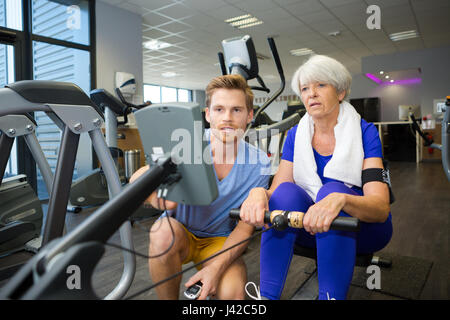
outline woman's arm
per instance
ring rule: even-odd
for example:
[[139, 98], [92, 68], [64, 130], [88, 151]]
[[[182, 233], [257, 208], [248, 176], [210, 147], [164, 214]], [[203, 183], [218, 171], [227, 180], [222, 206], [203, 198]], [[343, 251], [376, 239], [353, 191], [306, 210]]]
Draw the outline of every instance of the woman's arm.
[[[328, 232], [332, 221], [336, 218], [341, 210], [363, 222], [373, 223], [386, 221], [390, 211], [389, 198], [389, 190], [387, 185], [382, 182], [375, 181], [366, 183], [363, 187], [363, 196], [359, 196], [340, 193], [331, 193], [320, 201], [310, 207], [304, 217], [303, 221], [303, 225], [306, 231], [313, 234], [324, 232]], [[383, 168], [382, 158], [366, 158], [363, 163], [363, 170], [369, 168]]]
[[[375, 222], [384, 222], [388, 217], [390, 211], [389, 194], [388, 184], [378, 181], [367, 182], [363, 187], [363, 196], [356, 196], [345, 194], [345, 203], [343, 209], [346, 212], [350, 215], [359, 219], [364, 222], [374, 223]], [[374, 168], [383, 168], [382, 158], [366, 158], [363, 163], [363, 169]]]

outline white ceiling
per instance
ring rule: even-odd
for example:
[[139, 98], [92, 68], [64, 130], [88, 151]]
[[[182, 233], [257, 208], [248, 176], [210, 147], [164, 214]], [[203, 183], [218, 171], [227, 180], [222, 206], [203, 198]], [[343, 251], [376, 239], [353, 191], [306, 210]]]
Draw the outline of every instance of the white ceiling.
[[[288, 80], [305, 58], [291, 56], [289, 50], [307, 47], [319, 54], [326, 54], [339, 60], [354, 74], [361, 73], [361, 57], [450, 45], [450, 0], [125, 0], [100, 0], [102, 1], [142, 15], [143, 42], [155, 38], [173, 45], [168, 48], [157, 51], [143, 50], [144, 82], [195, 89], [203, 89], [211, 78], [221, 74], [217, 54], [221, 49], [221, 41], [231, 37], [248, 34], [252, 36], [257, 52], [271, 57], [266, 37], [273, 34], [279, 52], [285, 75]], [[225, 19], [247, 14], [248, 12], [265, 23], [254, 27], [238, 30], [225, 23]], [[365, 24], [369, 16], [366, 12], [368, 5], [378, 5], [381, 10], [381, 30], [369, 30]], [[277, 72], [272, 59], [259, 62], [260, 74], [266, 83], [277, 83]], [[419, 38], [393, 42], [387, 36], [392, 33], [404, 31], [416, 29], [421, 34]], [[176, 72], [178, 76], [171, 78], [165, 78], [160, 75], [168, 71]], [[334, 38], [328, 34], [334, 31], [340, 31], [340, 35]]]

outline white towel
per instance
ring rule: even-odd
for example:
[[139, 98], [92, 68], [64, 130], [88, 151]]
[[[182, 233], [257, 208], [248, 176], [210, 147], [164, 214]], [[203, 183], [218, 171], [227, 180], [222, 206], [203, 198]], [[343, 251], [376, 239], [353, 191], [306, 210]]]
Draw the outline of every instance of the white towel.
[[[354, 108], [350, 103], [344, 101], [340, 104], [340, 108], [337, 123], [334, 129], [336, 143], [332, 157], [324, 169], [324, 177], [330, 178], [344, 182], [348, 187], [355, 186], [361, 187], [361, 176], [364, 157], [364, 152], [362, 143], [361, 118]], [[311, 142], [314, 134], [314, 125], [313, 120], [307, 112], [300, 121], [296, 133], [294, 149], [293, 176], [295, 183], [304, 189], [311, 197], [315, 201], [319, 190], [322, 185], [320, 178], [317, 173], [317, 167], [314, 156]]]

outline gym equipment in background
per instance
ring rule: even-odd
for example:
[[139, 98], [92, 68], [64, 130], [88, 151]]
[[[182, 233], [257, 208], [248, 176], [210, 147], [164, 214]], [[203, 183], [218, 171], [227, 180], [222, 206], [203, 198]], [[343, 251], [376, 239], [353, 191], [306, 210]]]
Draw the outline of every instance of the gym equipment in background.
[[[284, 119], [278, 122], [274, 121], [263, 112], [283, 91], [285, 87], [285, 77], [274, 39], [270, 37], [267, 39], [280, 79], [280, 86], [254, 114], [253, 120], [248, 126], [244, 135], [247, 142], [258, 147], [267, 153], [270, 146], [272, 137], [278, 136], [279, 141], [278, 148], [271, 158], [271, 163], [272, 171], [276, 171], [280, 158], [282, 146], [286, 132], [300, 121], [300, 113], [295, 113]], [[260, 86], [250, 86], [252, 90], [259, 90], [270, 94], [270, 90], [265, 84], [263, 80], [259, 75], [259, 69], [255, 47], [252, 38], [248, 35], [240, 37], [236, 37], [228, 39], [222, 41], [222, 46], [225, 53], [219, 52], [218, 55], [221, 68], [223, 74], [238, 74], [244, 77], [247, 81], [256, 79]]]
[[[190, 103], [176, 103], [154, 105], [136, 112], [136, 117], [146, 155], [155, 164], [132, 184], [128, 185], [118, 194], [91, 215], [73, 230], [60, 239], [56, 239], [41, 249], [38, 255], [34, 257], [5, 285], [0, 294], [0, 299], [98, 299], [92, 288], [91, 278], [94, 269], [104, 252], [104, 244], [152, 192], [159, 188], [166, 199], [193, 205], [207, 205], [217, 198], [218, 191], [209, 152], [203, 152], [209, 147], [203, 139], [203, 133], [201, 113], [199, 105]], [[200, 149], [200, 158], [194, 157], [201, 162], [184, 163], [171, 151], [178, 142], [169, 140], [174, 130], [181, 130], [191, 138], [194, 145]], [[81, 289], [71, 290], [67, 285], [67, 268], [73, 265], [80, 267]], [[104, 153], [110, 156], [105, 144]]]
[[[121, 190], [121, 184], [113, 160], [107, 147], [100, 129], [104, 120], [102, 113], [82, 90], [74, 84], [59, 82], [34, 80], [36, 81], [21, 81], [8, 85], [0, 90], [0, 100], [7, 108], [0, 108], [0, 116], [15, 114], [25, 114], [31, 112], [43, 111], [55, 122], [62, 132], [62, 136], [59, 154], [52, 184], [48, 208], [47, 219], [44, 230], [41, 249], [30, 261], [41, 256], [42, 248], [54, 240], [62, 236], [73, 173], [80, 134], [84, 132], [88, 133], [104, 170], [111, 197], [117, 195]], [[123, 296], [132, 283], [136, 267], [134, 254], [124, 251], [124, 269], [122, 277], [113, 291], [109, 294], [107, 298], [115, 298]], [[132, 251], [133, 247], [130, 222], [125, 222], [120, 229], [120, 235], [123, 247]], [[99, 230], [105, 227], [100, 225]]]
[[442, 144], [437, 144], [425, 134], [420, 127], [413, 113], [409, 113], [409, 117], [412, 122], [412, 127], [414, 131], [419, 133], [419, 134], [424, 140], [424, 146], [439, 150], [442, 152], [442, 163], [444, 171], [448, 180], [450, 181], [450, 149], [448, 145], [450, 138], [450, 96], [447, 96], [445, 106], [444, 115], [442, 119], [442, 126], [441, 130], [442, 140]]

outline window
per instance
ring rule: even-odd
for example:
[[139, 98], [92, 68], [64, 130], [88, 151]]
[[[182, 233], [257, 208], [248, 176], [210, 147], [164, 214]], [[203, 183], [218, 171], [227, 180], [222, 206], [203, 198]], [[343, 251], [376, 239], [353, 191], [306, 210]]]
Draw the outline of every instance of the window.
[[[91, 88], [91, 48], [86, 46], [90, 44], [89, 21], [89, 2], [85, 0], [70, 1], [50, 0], [32, 0], [32, 31], [34, 40], [32, 44], [33, 60], [33, 80], [49, 80], [75, 83], [89, 95]], [[57, 125], [42, 112], [37, 112], [35, 116], [37, 124], [36, 135], [51, 168], [54, 172], [56, 167], [61, 138], [61, 132]], [[42, 177], [37, 167], [38, 194], [40, 198], [49, 197]], [[83, 141], [90, 145], [84, 134], [80, 138], [80, 144], [77, 157], [78, 160], [82, 151], [89, 153], [89, 147], [85, 147]], [[73, 180], [79, 177], [76, 163], [73, 175]]]
[[[14, 82], [15, 73], [14, 62], [14, 47], [10, 45], [0, 44], [0, 87], [4, 87], [8, 83]], [[15, 140], [12, 148], [10, 156], [4, 174], [4, 178], [14, 175], [18, 174], [17, 167], [17, 159], [16, 142]]]
[[178, 101], [181, 102], [189, 102], [191, 101], [190, 96], [190, 90], [182, 89], [178, 89]]
[[[95, 17], [95, 1], [87, 0], [0, 0], [0, 40], [5, 43], [0, 43], [0, 85], [20, 80], [51, 80], [75, 83], [88, 94], [95, 83], [95, 30], [91, 24]], [[12, 151], [8, 170], [9, 174], [25, 173], [30, 183], [37, 192], [40, 199], [48, 197], [46, 188], [38, 169], [34, 164], [34, 160], [24, 141], [18, 140]], [[59, 128], [43, 113], [35, 113], [37, 125], [36, 136], [53, 171], [56, 166], [61, 134]], [[81, 134], [77, 158], [83, 160], [80, 164], [85, 173], [92, 168], [92, 160], [87, 154], [91, 155], [91, 145], [89, 139]], [[74, 179], [79, 175], [75, 168]]]
[[161, 91], [160, 86], [150, 85], [144, 85], [144, 100], [146, 101], [150, 101], [153, 103], [160, 103], [161, 101]]
[[144, 100], [153, 102], [151, 103], [172, 102], [192, 102], [192, 90], [169, 87], [154, 85], [144, 84]]
[[33, 34], [70, 42], [88, 45], [90, 43], [89, 34], [89, 4], [87, 0], [69, 1], [43, 0], [32, 0], [32, 7], [33, 17], [32, 30]]
[[176, 88], [166, 87], [162, 87], [161, 94], [161, 101], [164, 102], [177, 102], [177, 90]]
[[22, 19], [22, 1], [14, 0], [0, 0], [0, 27], [3, 27], [11, 29], [19, 30], [23, 30]]

